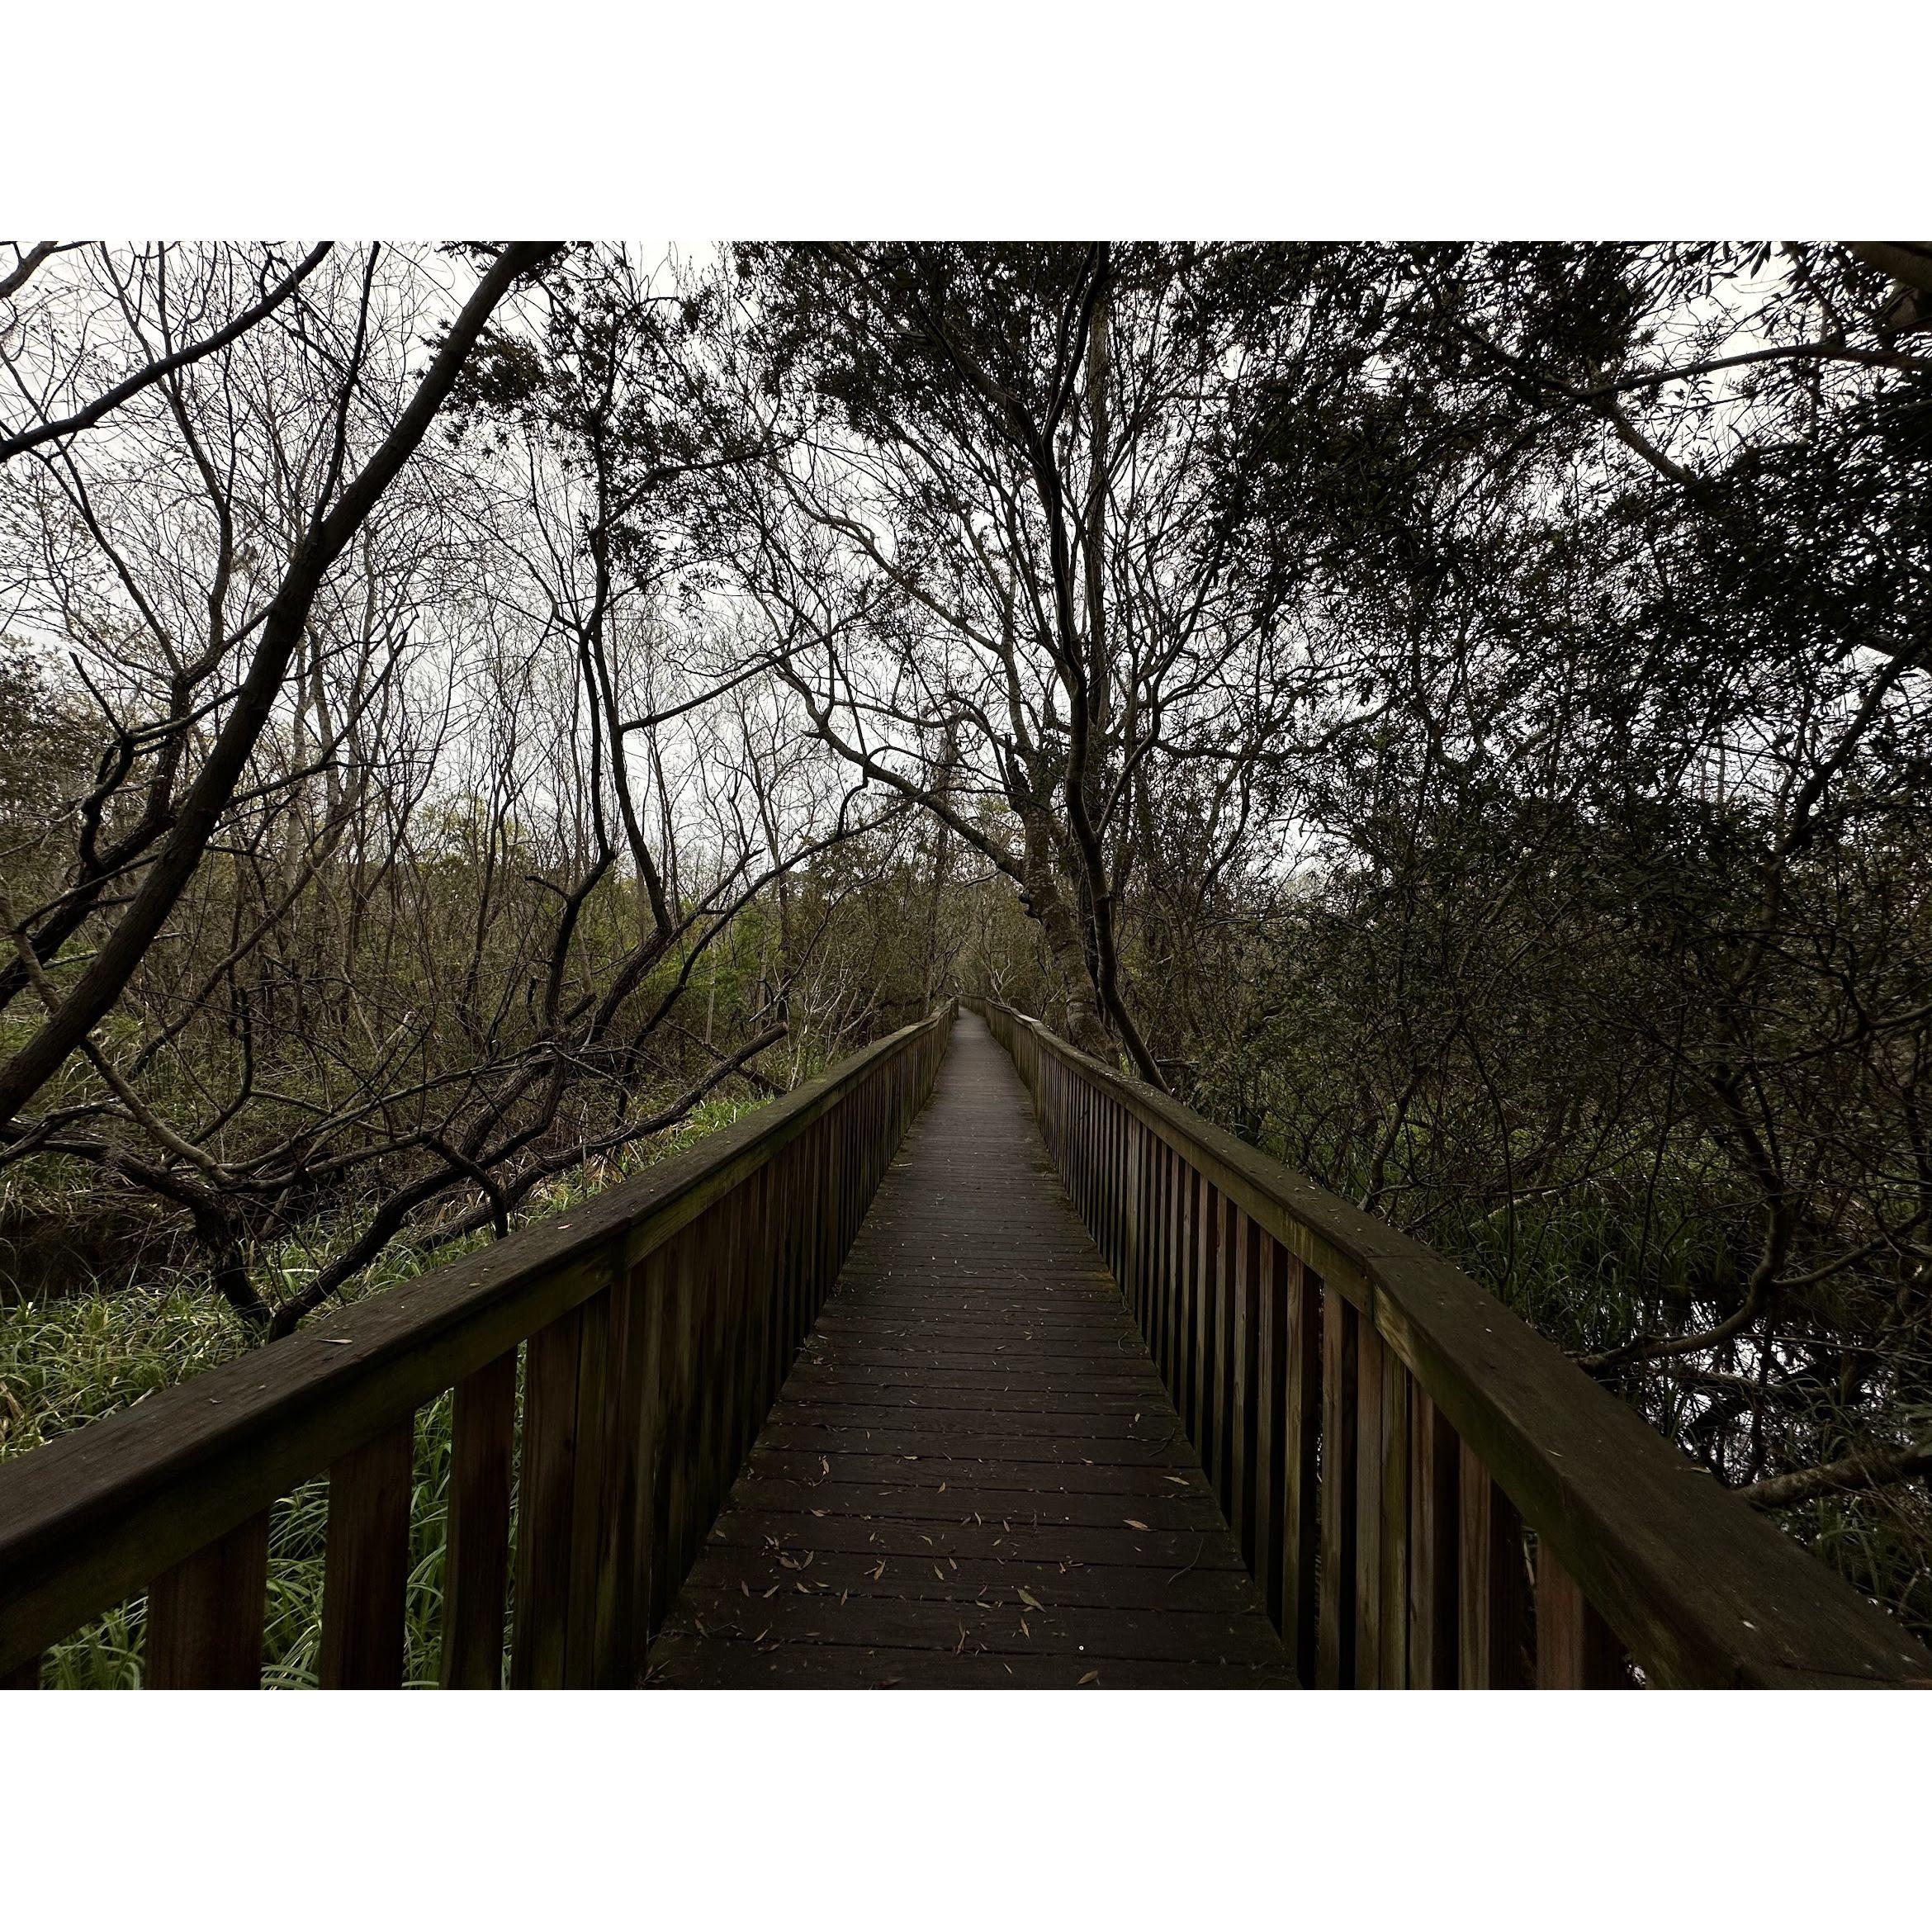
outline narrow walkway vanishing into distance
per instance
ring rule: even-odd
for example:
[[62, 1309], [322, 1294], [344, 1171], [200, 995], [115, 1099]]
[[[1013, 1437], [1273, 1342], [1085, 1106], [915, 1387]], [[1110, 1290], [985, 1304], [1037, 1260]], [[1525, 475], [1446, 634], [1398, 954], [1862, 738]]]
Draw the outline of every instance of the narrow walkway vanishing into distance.
[[134, 1598], [146, 1602], [140, 1682], [151, 1688], [260, 1688], [277, 1509], [303, 1484], [325, 1478], [328, 1522], [317, 1677], [325, 1688], [395, 1688], [427, 1669], [410, 1622], [424, 1417], [449, 1394], [446, 1535], [433, 1668], [447, 1688], [872, 1687], [1386, 1688], [1932, 1686], [1932, 1653], [1441, 1255], [992, 998], [948, 999], [930, 1013], [601, 1193], [0, 1465], [0, 1690], [59, 1682], [70, 1636]]
[[647, 1687], [1281, 1687], [1295, 1682], [1281, 1644], [1114, 1279], [1064, 1194], [1011, 1061], [977, 1016], [960, 1014], [933, 1096], [884, 1177], [834, 1290], [791, 1373], [647, 1662]]

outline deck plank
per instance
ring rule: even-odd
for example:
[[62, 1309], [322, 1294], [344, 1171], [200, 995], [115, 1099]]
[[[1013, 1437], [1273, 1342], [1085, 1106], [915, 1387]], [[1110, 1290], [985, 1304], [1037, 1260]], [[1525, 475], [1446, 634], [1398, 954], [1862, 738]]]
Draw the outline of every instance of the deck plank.
[[1119, 1290], [1060, 1186], [1010, 1063], [978, 1018], [961, 1015], [933, 1097], [882, 1183], [834, 1292], [803, 1349], [648, 1660], [649, 1688], [1285, 1688], [1294, 1682], [1282, 1646]]

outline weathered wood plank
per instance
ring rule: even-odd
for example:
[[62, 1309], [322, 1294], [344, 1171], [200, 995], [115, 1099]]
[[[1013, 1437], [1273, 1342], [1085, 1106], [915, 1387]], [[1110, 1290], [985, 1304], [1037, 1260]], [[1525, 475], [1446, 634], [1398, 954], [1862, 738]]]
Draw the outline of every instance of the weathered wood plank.
[[[1076, 1199], [1105, 1226], [1107, 1115], [1076, 1090], [1045, 1089], [1035, 1137], [1016, 1077], [985, 1033], [963, 1021], [936, 1096], [883, 1181], [839, 1280], [651, 1651], [651, 1683], [866, 1682], [874, 1657], [926, 1659], [911, 1681], [1079, 1683], [1093, 1657], [1112, 1656], [1133, 1682], [1290, 1683], [1292, 1676], [1206, 1479], [1136, 1330], [1136, 1310], [1043, 1161], [1042, 1138], [1094, 1164]], [[1207, 1408], [1215, 1234], [1175, 1171], [1160, 1179], [1163, 1252], [1192, 1257], [1198, 1286], [1163, 1296], [1150, 1326], [1169, 1346], [1181, 1390]], [[812, 1660], [767, 1664], [766, 1659], [796, 1650]]]
[[1267, 1612], [1278, 1630], [1282, 1625], [1284, 1572], [1283, 1541], [1286, 1501], [1286, 1385], [1290, 1352], [1286, 1269], [1279, 1245], [1258, 1231], [1254, 1238], [1257, 1281], [1257, 1377], [1252, 1395], [1257, 1417], [1251, 1568], [1262, 1592]]
[[583, 1314], [579, 1306], [533, 1334], [527, 1346], [510, 1681], [513, 1688], [556, 1688], [563, 1686], [567, 1655], [578, 1417], [577, 1385], [582, 1356]]
[[1540, 1551], [1536, 1594], [1537, 1685], [1544, 1689], [1593, 1689], [1626, 1688], [1629, 1683], [1622, 1645], [1551, 1551]]
[[324, 1688], [394, 1688], [402, 1682], [405, 1654], [405, 1623], [409, 1568], [414, 1430], [413, 1415], [336, 1461], [329, 1471], [320, 1680]]
[[1457, 1681], [1459, 1658], [1456, 1620], [1459, 1593], [1460, 1447], [1447, 1422], [1422, 1389], [1410, 1380], [1411, 1525], [1409, 1612], [1409, 1683], [1413, 1688], [1454, 1688]]
[[1385, 1598], [1383, 1591], [1385, 1521], [1384, 1480], [1387, 1437], [1385, 1419], [1386, 1352], [1371, 1323], [1358, 1319], [1357, 1337], [1356, 1442], [1356, 1507], [1354, 1588], [1356, 1609], [1355, 1688], [1383, 1688]]
[[1322, 1276], [1328, 1292], [1372, 1314], [1376, 1335], [1421, 1383], [1461, 1440], [1506, 1489], [1590, 1599], [1630, 1642], [1649, 1681], [1687, 1685], [1773, 1683], [1916, 1683], [1932, 1674], [1932, 1655], [1755, 1511], [1722, 1492], [1663, 1437], [1458, 1270], [1378, 1219], [1328, 1193], [1155, 1091], [1054, 1039], [1035, 1022], [1001, 1010], [1000, 1024], [1016, 1044], [1017, 1063], [1088, 1086], [1124, 1107], [1152, 1139], [1156, 1162], [1187, 1166]]
[[144, 1683], [150, 1688], [253, 1689], [259, 1687], [267, 1592], [270, 1512], [264, 1510], [154, 1580], [148, 1592]]
[[457, 1385], [453, 1397], [449, 1510], [444, 1570], [441, 1680], [446, 1688], [501, 1688], [504, 1670], [519, 1357], [512, 1348]]
[[1318, 1623], [1317, 1684], [1323, 1688], [1353, 1688], [1357, 1672], [1357, 1551], [1358, 1461], [1358, 1316], [1352, 1305], [1324, 1282], [1321, 1308], [1323, 1388], [1320, 1485], [1319, 1512], [1320, 1586]]
[[1460, 1683], [1463, 1688], [1514, 1688], [1524, 1684], [1523, 1653], [1527, 1598], [1521, 1518], [1475, 1452], [1465, 1443], [1461, 1451], [1459, 1602]]
[[603, 1259], [620, 1239], [632, 1262], [671, 1237], [793, 1143], [821, 1128], [872, 1073], [939, 1050], [946, 1020], [939, 1016], [878, 1042], [814, 1081], [592, 1200], [392, 1290], [317, 1319], [311, 1326], [0, 1467], [0, 1671], [34, 1655], [106, 1607], [121, 1600], [499, 1357], [597, 1290], [608, 1280]]
[[1280, 1626], [1300, 1683], [1311, 1686], [1317, 1681], [1319, 1483], [1322, 1371], [1319, 1286], [1298, 1258], [1276, 1248], [1285, 1278], [1287, 1341], [1282, 1429], [1285, 1457], [1282, 1495], [1281, 1589]]
[[621, 1281], [581, 1305], [579, 1313], [579, 1363], [575, 1399], [576, 1408], [567, 1527], [567, 1580], [564, 1607], [565, 1632], [564, 1683], [567, 1688], [595, 1688], [600, 1562], [606, 1547], [601, 1511], [606, 1494], [622, 1481], [609, 1468], [613, 1455], [621, 1457], [625, 1445], [618, 1440], [629, 1419], [619, 1414], [620, 1320], [615, 1309], [625, 1286]]

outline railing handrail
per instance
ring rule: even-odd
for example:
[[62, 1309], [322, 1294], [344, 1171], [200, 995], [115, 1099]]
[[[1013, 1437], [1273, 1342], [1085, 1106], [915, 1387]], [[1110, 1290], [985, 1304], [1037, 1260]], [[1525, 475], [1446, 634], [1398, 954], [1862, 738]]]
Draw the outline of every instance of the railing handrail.
[[873, 1070], [950, 1019], [950, 1002], [661, 1163], [568, 1210], [364, 1300], [0, 1466], [0, 1674], [12, 1669], [238, 1525], [612, 1283], [778, 1154]]
[[1224, 1196], [1367, 1319], [1655, 1682], [1680, 1684], [1922, 1684], [1932, 1679], [1932, 1657], [1896, 1622], [1696, 1464], [1469, 1276], [1424, 1245], [1324, 1189], [1146, 1085], [1096, 1061], [1002, 1002], [981, 1000], [1030, 1033], [1039, 1048], [1115, 1101], [1200, 1171]]

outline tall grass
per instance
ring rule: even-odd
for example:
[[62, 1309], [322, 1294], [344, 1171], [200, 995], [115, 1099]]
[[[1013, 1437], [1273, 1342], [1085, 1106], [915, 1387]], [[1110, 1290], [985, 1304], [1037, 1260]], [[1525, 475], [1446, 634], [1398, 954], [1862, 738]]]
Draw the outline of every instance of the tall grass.
[[[250, 1342], [239, 1322], [219, 1299], [187, 1277], [154, 1286], [92, 1284], [83, 1291], [50, 1300], [0, 1300], [0, 1460], [19, 1455], [244, 1352]], [[327, 1475], [307, 1481], [276, 1503], [271, 1520], [263, 1678], [265, 1688], [314, 1688], [318, 1682], [328, 1509]], [[446, 1392], [416, 1417], [410, 1562], [406, 1602], [405, 1686], [426, 1688], [438, 1682], [451, 1458], [452, 1396]], [[42, 1682], [55, 1688], [138, 1688], [144, 1676], [145, 1594], [113, 1608], [51, 1648]], [[747, 1111], [751, 1104], [717, 1099], [649, 1144], [561, 1177], [533, 1199], [523, 1221], [557, 1213], [705, 1136]], [[391, 1248], [343, 1297], [363, 1299], [489, 1243], [484, 1234], [424, 1248]], [[328, 1230], [310, 1229], [261, 1257], [259, 1272], [291, 1288], [304, 1276]]]

